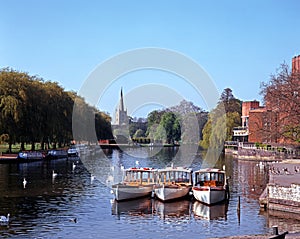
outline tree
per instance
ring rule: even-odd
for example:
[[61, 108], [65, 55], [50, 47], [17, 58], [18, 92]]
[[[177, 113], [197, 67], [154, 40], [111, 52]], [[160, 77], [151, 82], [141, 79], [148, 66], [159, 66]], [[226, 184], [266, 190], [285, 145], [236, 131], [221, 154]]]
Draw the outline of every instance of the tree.
[[141, 129], [138, 129], [133, 136], [133, 138], [137, 138], [144, 137], [145, 136], [145, 132]]
[[205, 124], [207, 120], [207, 117], [208, 113], [199, 107], [195, 105], [191, 102], [184, 100], [182, 100], [179, 105], [168, 108], [166, 111], [170, 111], [176, 113], [176, 116], [180, 119], [181, 131], [181, 139], [182, 143], [189, 144], [198, 144], [200, 139], [202, 139], [202, 131]]
[[160, 124], [164, 129], [166, 133], [166, 139], [167, 143], [174, 143], [174, 141], [178, 141], [180, 139], [181, 133], [180, 125], [179, 121], [176, 116], [173, 112], [167, 112], [163, 114]]
[[142, 118], [133, 118], [135, 119], [130, 119], [129, 124], [129, 133], [131, 138], [132, 138], [136, 137], [134, 136], [138, 129], [142, 130], [144, 132], [142, 136], [144, 137], [145, 135], [146, 130], [147, 132], [147, 120]]
[[262, 130], [266, 131], [269, 130], [275, 142], [283, 141], [294, 142], [300, 142], [300, 72], [295, 72], [291, 73], [287, 64], [282, 64], [278, 70], [276, 74], [271, 75], [269, 82], [263, 82], [261, 85], [261, 92], [260, 92], [263, 96], [267, 111], [273, 112], [274, 118], [271, 123], [270, 121], [269, 129], [263, 128]]
[[232, 93], [232, 89], [226, 88], [222, 93], [219, 101], [215, 109], [214, 109], [209, 113], [208, 120], [204, 127], [202, 132], [203, 134], [203, 140], [200, 141], [200, 145], [204, 148], [223, 148], [224, 141], [232, 139], [232, 131], [234, 127], [241, 125], [241, 101], [235, 98]]
[[[50, 148], [50, 144], [61, 146], [69, 142], [72, 138], [72, 116], [74, 116], [76, 126], [84, 127], [79, 137], [86, 140], [91, 140], [92, 131], [96, 128], [97, 134], [104, 137], [110, 137], [111, 133], [110, 121], [110, 117], [85, 103], [84, 99], [80, 98], [73, 92], [66, 92], [57, 82], [50, 82], [36, 76], [30, 76], [28, 73], [20, 72], [8, 68], [0, 69], [0, 135], [4, 135], [9, 144], [9, 151], [11, 151], [11, 145], [17, 142], [21, 143], [21, 150], [24, 150], [24, 143], [30, 143], [33, 151], [35, 148], [35, 143], [39, 141], [44, 149], [45, 142]], [[75, 99], [79, 106], [73, 112], [73, 107]], [[85, 124], [84, 119], [89, 119], [89, 124]], [[96, 123], [97, 127], [92, 127]]]

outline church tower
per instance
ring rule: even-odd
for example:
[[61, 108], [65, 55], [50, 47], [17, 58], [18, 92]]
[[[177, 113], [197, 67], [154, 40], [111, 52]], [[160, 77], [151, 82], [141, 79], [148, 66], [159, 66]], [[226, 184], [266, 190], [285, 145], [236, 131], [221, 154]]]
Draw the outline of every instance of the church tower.
[[121, 87], [120, 100], [119, 105], [117, 109], [116, 108], [115, 121], [115, 125], [120, 125], [118, 126], [124, 125], [128, 125], [128, 121], [127, 110], [125, 110], [123, 96], [123, 92]]

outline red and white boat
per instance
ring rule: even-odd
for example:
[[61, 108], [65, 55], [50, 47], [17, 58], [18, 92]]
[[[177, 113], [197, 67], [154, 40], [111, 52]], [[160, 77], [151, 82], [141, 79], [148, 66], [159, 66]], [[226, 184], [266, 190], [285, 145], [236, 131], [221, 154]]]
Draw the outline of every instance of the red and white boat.
[[195, 198], [197, 200], [208, 205], [216, 204], [225, 200], [228, 199], [228, 187], [227, 183], [225, 170], [223, 170], [212, 168], [208, 168], [204, 169], [201, 169], [197, 171], [193, 172], [195, 173], [195, 181], [194, 185], [192, 189], [193, 195]]
[[157, 170], [152, 168], [139, 168], [135, 167], [133, 168], [125, 169], [123, 181], [120, 183], [112, 185], [112, 190], [116, 200], [119, 201], [133, 199], [146, 196], [150, 196], [153, 190], [153, 186], [155, 185], [156, 181], [156, 174]]
[[157, 173], [158, 175], [158, 181], [156, 185], [154, 187], [154, 192], [156, 197], [163, 201], [167, 201], [181, 198], [187, 196], [190, 191], [192, 187], [192, 170], [188, 168], [182, 167], [168, 167], [164, 169], [159, 169]]

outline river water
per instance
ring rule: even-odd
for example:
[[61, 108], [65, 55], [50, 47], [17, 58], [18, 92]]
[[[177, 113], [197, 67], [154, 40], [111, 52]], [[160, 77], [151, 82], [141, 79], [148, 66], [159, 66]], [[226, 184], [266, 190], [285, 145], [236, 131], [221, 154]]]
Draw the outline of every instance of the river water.
[[[217, 160], [211, 160], [216, 167], [220, 168], [225, 164], [230, 186], [230, 199], [228, 204], [222, 204], [210, 207], [189, 199], [166, 203], [153, 199], [146, 198], [124, 202], [115, 202], [109, 186], [120, 179], [119, 169], [122, 164], [125, 168], [135, 165], [160, 168], [170, 164], [178, 152], [175, 148], [164, 148], [154, 154], [149, 154], [149, 148], [141, 148], [122, 152], [118, 150], [109, 150], [99, 153], [87, 150], [82, 153], [80, 158], [59, 159], [51, 161], [16, 164], [0, 164], [0, 216], [10, 213], [11, 219], [8, 225], [0, 225], [0, 238], [128, 238], [205, 238], [238, 235], [272, 233], [272, 225], [279, 225], [279, 230], [300, 231], [300, 219], [291, 219], [283, 214], [275, 215], [260, 211], [258, 199], [267, 182], [267, 172], [266, 167], [258, 166], [258, 162], [244, 161], [239, 161], [229, 156], [222, 156]], [[186, 157], [193, 157], [189, 166], [196, 170], [209, 164], [205, 159], [205, 152], [197, 152], [196, 156], [182, 155]], [[239, 196], [240, 198], [240, 214], [237, 209]], [[56, 178], [51, 177], [53, 170], [57, 173]], [[27, 182], [25, 189], [22, 182], [25, 177]], [[91, 172], [96, 175], [95, 181], [91, 177]]]

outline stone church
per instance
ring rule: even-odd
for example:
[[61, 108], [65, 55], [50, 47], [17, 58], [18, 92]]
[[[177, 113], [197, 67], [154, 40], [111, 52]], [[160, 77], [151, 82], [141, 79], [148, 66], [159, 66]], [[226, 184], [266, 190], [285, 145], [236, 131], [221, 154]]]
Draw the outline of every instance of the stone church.
[[127, 109], [126, 111], [124, 105], [123, 92], [121, 88], [120, 99], [119, 106], [117, 108], [115, 114], [115, 125], [118, 126], [123, 126], [128, 125], [129, 121], [129, 118], [127, 114]]

